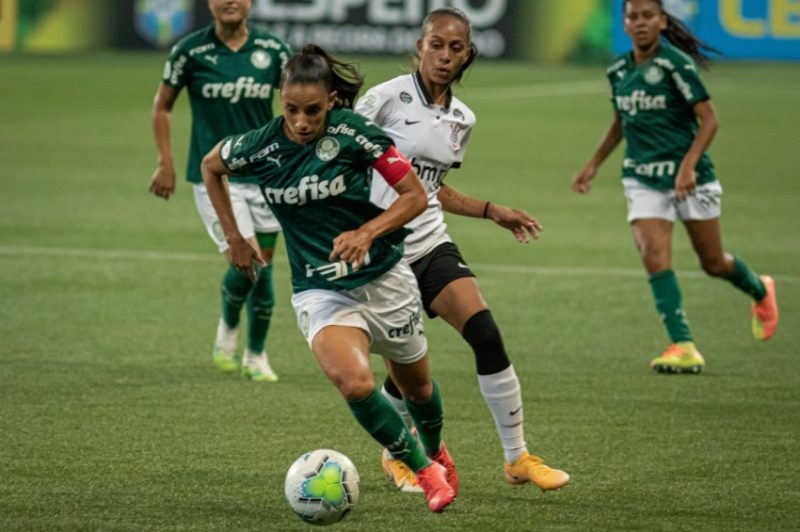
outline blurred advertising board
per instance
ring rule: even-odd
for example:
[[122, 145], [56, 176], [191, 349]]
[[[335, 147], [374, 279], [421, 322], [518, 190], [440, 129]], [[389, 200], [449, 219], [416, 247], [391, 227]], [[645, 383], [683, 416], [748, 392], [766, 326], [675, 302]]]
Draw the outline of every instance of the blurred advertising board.
[[[685, 22], [701, 40], [720, 50], [724, 54], [718, 59], [749, 60], [800, 60], [800, 0], [664, 0], [665, 9]], [[630, 49], [630, 42], [622, 27], [622, 1], [615, 1], [612, 5], [612, 42], [614, 53], [618, 54]]]

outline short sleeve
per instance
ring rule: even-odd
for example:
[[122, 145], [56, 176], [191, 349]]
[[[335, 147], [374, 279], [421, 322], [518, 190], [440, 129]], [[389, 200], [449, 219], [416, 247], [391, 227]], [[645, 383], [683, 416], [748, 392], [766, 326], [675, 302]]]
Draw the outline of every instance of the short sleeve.
[[391, 110], [391, 99], [375, 88], [372, 88], [363, 95], [356, 103], [354, 110], [371, 121], [379, 125], [383, 125], [387, 123]]
[[706, 88], [694, 61], [687, 59], [681, 61], [677, 61], [672, 76], [677, 88], [689, 106], [694, 106], [695, 104], [710, 98]]
[[271, 148], [276, 149], [278, 144], [265, 145], [264, 128], [250, 131], [244, 134], [239, 134], [227, 137], [223, 139], [220, 153], [223, 164], [232, 175], [255, 175], [263, 161], [269, 154]]
[[167, 85], [179, 90], [185, 86], [188, 82], [187, 68], [187, 63], [189, 59], [189, 55], [179, 45], [175, 45], [172, 49], [164, 66], [162, 77], [162, 82]]

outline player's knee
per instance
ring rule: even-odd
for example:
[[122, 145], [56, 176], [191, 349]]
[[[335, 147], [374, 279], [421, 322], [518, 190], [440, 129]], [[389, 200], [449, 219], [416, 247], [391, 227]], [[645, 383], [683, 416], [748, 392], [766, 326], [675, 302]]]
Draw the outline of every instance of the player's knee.
[[479, 375], [488, 375], [497, 373], [504, 370], [510, 366], [510, 361], [505, 350], [501, 334], [489, 309], [483, 309], [468, 319], [464, 326], [462, 335], [473, 350], [476, 360], [477, 371]]
[[363, 372], [356, 375], [328, 375], [343, 397], [348, 401], [357, 401], [365, 398], [371, 394], [375, 388], [374, 381], [370, 372]]
[[427, 403], [431, 399], [433, 391], [432, 381], [428, 380], [426, 383], [411, 385], [404, 397], [406, 401], [415, 404], [422, 404]]

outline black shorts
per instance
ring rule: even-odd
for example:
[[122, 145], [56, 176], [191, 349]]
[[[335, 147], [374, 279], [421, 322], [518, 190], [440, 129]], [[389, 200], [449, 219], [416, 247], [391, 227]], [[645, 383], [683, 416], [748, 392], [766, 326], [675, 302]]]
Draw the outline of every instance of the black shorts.
[[434, 318], [438, 315], [430, 309], [430, 305], [439, 293], [450, 283], [458, 279], [468, 277], [475, 277], [474, 273], [470, 270], [455, 244], [451, 242], [446, 242], [436, 247], [429, 253], [410, 265], [417, 280], [424, 308], [429, 318]]

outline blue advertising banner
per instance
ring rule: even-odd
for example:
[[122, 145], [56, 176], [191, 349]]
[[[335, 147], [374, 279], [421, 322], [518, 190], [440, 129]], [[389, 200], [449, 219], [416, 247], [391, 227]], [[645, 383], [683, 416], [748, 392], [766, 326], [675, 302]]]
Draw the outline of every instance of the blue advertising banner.
[[[719, 59], [744, 59], [800, 61], [800, 0], [664, 0], [663, 4], [667, 11], [684, 21], [699, 38], [723, 52]], [[612, 0], [612, 45], [614, 53], [619, 54], [631, 48], [630, 41], [623, 30], [623, 18], [622, 1]]]

